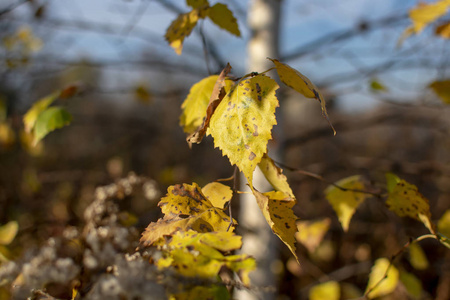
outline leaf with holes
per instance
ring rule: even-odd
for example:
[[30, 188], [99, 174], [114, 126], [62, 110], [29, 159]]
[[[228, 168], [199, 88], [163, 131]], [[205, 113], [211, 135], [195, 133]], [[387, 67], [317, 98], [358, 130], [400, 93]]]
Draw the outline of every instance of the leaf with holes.
[[222, 150], [222, 153], [228, 157], [232, 165], [236, 164], [243, 173], [252, 186], [253, 172], [267, 150], [267, 143], [272, 137], [271, 133], [272, 127], [276, 124], [275, 111], [278, 106], [278, 100], [275, 95], [278, 85], [273, 79], [263, 75], [259, 75], [251, 78], [244, 78], [236, 85], [231, 90], [220, 103], [212, 117], [210, 123], [209, 132], [214, 139], [214, 145]]
[[433, 235], [436, 233], [434, 224], [431, 221], [431, 215], [428, 200], [421, 194], [419, 192], [416, 186], [409, 183], [404, 180], [400, 180], [389, 192], [386, 203], [389, 209], [401, 217], [407, 216], [422, 222], [430, 231]]
[[442, 102], [446, 104], [450, 104], [450, 79], [447, 80], [439, 81], [432, 82], [429, 86], [434, 92], [441, 100]]
[[326, 108], [326, 103], [324, 98], [318, 88], [304, 75], [298, 71], [286, 64], [282, 63], [275, 59], [267, 58], [274, 63], [278, 74], [281, 80], [285, 84], [303, 95], [308, 98], [314, 98], [318, 100], [321, 105], [322, 113], [325, 118], [328, 122], [334, 133], [337, 134], [335, 130], [329, 119]]
[[264, 154], [261, 161], [258, 166], [268, 181], [276, 191], [280, 191], [288, 195], [292, 198], [296, 198], [295, 197], [291, 189], [286, 177], [282, 172], [282, 169], [276, 166], [274, 161], [266, 154]]
[[[350, 221], [357, 208], [359, 207], [368, 196], [367, 194], [358, 191], [364, 190], [364, 184], [360, 175], [355, 175], [338, 181], [334, 185], [330, 185], [325, 191], [326, 197], [336, 213], [344, 231], [347, 231], [349, 227]], [[339, 186], [340, 188], [336, 187]]]
[[367, 287], [366, 289], [367, 297], [371, 299], [387, 295], [393, 292], [398, 284], [399, 278], [399, 272], [394, 266], [390, 264], [389, 260], [385, 258], [381, 258], [376, 260], [374, 265], [371, 270]]
[[236, 19], [226, 5], [221, 3], [217, 3], [208, 10], [208, 16], [216, 25], [225, 30], [239, 37], [240, 37], [240, 33], [238, 24]]
[[296, 222], [297, 218], [294, 214], [292, 209], [296, 202], [294, 198], [293, 200], [290, 196], [278, 191], [273, 191], [265, 193], [261, 193], [255, 189], [253, 189], [253, 193], [262, 212], [265, 218], [272, 230], [288, 247], [298, 261], [298, 258], [296, 254], [295, 237], [297, 230]]
[[[225, 214], [222, 208], [215, 207], [207, 198], [197, 184], [193, 183], [192, 185], [186, 184], [170, 186], [167, 194], [158, 204], [165, 216], [157, 221], [149, 224], [142, 236], [140, 241], [145, 246], [151, 246], [155, 241], [164, 236], [169, 236], [179, 231], [186, 231], [191, 229], [199, 232], [226, 231], [230, 225], [230, 217]], [[235, 220], [233, 224], [230, 228], [230, 232], [234, 230]]]
[[195, 26], [200, 19], [205, 18], [209, 7], [205, 6], [205, 7], [194, 8], [193, 10], [185, 14], [181, 14], [174, 20], [166, 31], [165, 38], [170, 45], [175, 51], [180, 56], [182, 52], [184, 39], [189, 36]]
[[43, 111], [38, 117], [34, 126], [33, 131], [33, 144], [35, 145], [49, 133], [57, 129], [61, 128], [70, 124], [72, 120], [71, 114], [61, 107], [50, 107]]

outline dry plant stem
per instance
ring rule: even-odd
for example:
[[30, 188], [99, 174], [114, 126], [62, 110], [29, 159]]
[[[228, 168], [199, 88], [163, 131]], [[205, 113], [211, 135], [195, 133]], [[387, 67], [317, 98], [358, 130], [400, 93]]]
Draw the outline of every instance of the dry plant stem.
[[365, 190], [355, 189], [351, 189], [342, 187], [334, 183], [327, 180], [322, 176], [318, 174], [313, 173], [299, 169], [291, 167], [288, 166], [282, 163], [275, 161], [275, 163], [281, 167], [293, 172], [294, 172], [314, 178], [319, 180], [330, 185], [332, 185], [339, 189], [343, 191], [349, 191], [361, 193], [368, 194], [380, 199], [384, 197], [382, 193], [377, 193]]

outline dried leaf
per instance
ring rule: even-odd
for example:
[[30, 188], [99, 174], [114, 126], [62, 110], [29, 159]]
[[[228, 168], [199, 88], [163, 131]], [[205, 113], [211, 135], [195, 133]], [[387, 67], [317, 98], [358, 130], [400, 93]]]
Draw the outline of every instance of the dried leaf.
[[446, 22], [446, 23], [439, 25], [435, 30], [435, 34], [440, 36], [445, 39], [450, 39], [450, 22]]
[[315, 251], [322, 241], [329, 228], [331, 221], [329, 218], [326, 218], [321, 220], [315, 221], [301, 221], [297, 222], [298, 231], [295, 235], [296, 240], [304, 245], [308, 250], [311, 254]]
[[55, 130], [63, 127], [69, 125], [72, 120], [71, 114], [61, 107], [50, 107], [43, 111], [38, 117], [34, 126], [33, 130], [33, 134], [34, 138], [33, 143], [35, 145], [49, 133]]
[[264, 153], [267, 151], [267, 143], [272, 137], [271, 132], [272, 128], [276, 123], [275, 114], [275, 110], [278, 105], [278, 101], [275, 95], [278, 85], [273, 79], [263, 75], [259, 75], [254, 77], [241, 80], [225, 97], [216, 110], [211, 119], [209, 132], [214, 139], [214, 145], [222, 150], [222, 153], [228, 157], [232, 165], [236, 164], [246, 177], [250, 185], [252, 185], [253, 171], [260, 162]]
[[432, 82], [429, 86], [436, 94], [441, 99], [443, 103], [448, 104], [450, 104], [450, 79], [447, 80], [439, 81]]
[[266, 154], [264, 154], [261, 161], [258, 166], [268, 181], [276, 191], [280, 191], [288, 195], [292, 198], [296, 198], [295, 197], [290, 187], [286, 177], [282, 172], [282, 169], [276, 166], [273, 160]]
[[253, 193], [255, 196], [258, 204], [265, 218], [272, 230], [288, 247], [298, 261], [298, 258], [296, 254], [295, 237], [297, 230], [296, 222], [297, 218], [294, 214], [292, 208], [296, 203], [295, 199], [290, 198], [290, 197], [282, 192], [277, 191], [273, 191], [265, 193], [261, 193], [255, 189], [253, 189]]
[[329, 119], [326, 108], [326, 104], [325, 100], [317, 87], [304, 75], [298, 71], [286, 64], [282, 63], [275, 59], [267, 58], [275, 64], [277, 72], [281, 80], [285, 84], [303, 95], [308, 98], [315, 98], [320, 102], [323, 116], [325, 117], [333, 131], [335, 135], [336, 134], [335, 130]]
[[435, 227], [431, 220], [431, 214], [429, 209], [429, 205], [428, 201], [423, 195], [419, 193], [417, 187], [401, 179], [390, 192], [389, 190], [388, 200], [387, 198], [386, 203], [388, 205], [389, 209], [401, 217], [407, 216], [415, 219], [422, 222], [430, 231], [433, 234], [435, 234]]
[[400, 270], [399, 278], [401, 282], [405, 287], [409, 295], [413, 296], [415, 299], [419, 299], [421, 297], [422, 291], [422, 284], [420, 280], [413, 274], [407, 272], [403, 270]]
[[206, 115], [201, 126], [193, 133], [187, 139], [190, 147], [192, 143], [200, 143], [202, 140], [210, 123], [211, 118], [217, 107], [225, 96], [226, 92], [225, 85], [226, 87], [226, 82], [225, 78], [231, 70], [231, 65], [228, 63], [226, 67], [222, 70], [215, 83], [209, 101], [206, 111]]
[[338, 282], [334, 281], [330, 281], [316, 285], [312, 287], [309, 293], [309, 299], [312, 300], [339, 300], [340, 298], [340, 287]]
[[174, 20], [166, 31], [165, 38], [178, 55], [181, 55], [183, 47], [183, 42], [186, 37], [189, 36], [193, 29], [196, 25], [199, 19], [205, 18], [209, 7], [198, 7], [200, 8], [195, 8], [191, 11], [185, 14], [181, 14]]
[[217, 3], [209, 9], [208, 14], [209, 18], [217, 25], [221, 28], [226, 30], [231, 33], [239, 37], [240, 33], [237, 21], [232, 12], [228, 8], [225, 4]]
[[214, 207], [223, 208], [226, 203], [230, 201], [233, 195], [233, 191], [230, 187], [217, 182], [213, 182], [208, 184], [202, 188], [202, 192], [211, 203]]
[[411, 264], [415, 269], [420, 270], [424, 270], [428, 268], [429, 267], [429, 263], [425, 253], [418, 243], [412, 243], [409, 247], [409, 259]]
[[369, 276], [369, 281], [366, 289], [367, 297], [371, 299], [387, 295], [393, 292], [397, 285], [399, 280], [399, 272], [394, 266], [390, 264], [389, 260], [385, 258], [381, 258], [376, 260], [374, 265]]
[[364, 190], [364, 184], [361, 179], [361, 176], [357, 175], [342, 179], [335, 183], [338, 186], [347, 190], [345, 191], [331, 184], [325, 191], [326, 197], [336, 213], [344, 231], [347, 231], [349, 227], [350, 221], [357, 208], [362, 204], [364, 200], [368, 197], [367, 194], [355, 191], [356, 190]]
[[[221, 208], [214, 207], [212, 203], [207, 199], [198, 185], [194, 182], [192, 185], [186, 184], [169, 186], [167, 196], [162, 198], [158, 205], [165, 216], [157, 221], [149, 224], [142, 236], [140, 241], [145, 246], [150, 246], [157, 240], [162, 237], [172, 235], [176, 232], [181, 231], [194, 230], [198, 232], [227, 231], [230, 224], [230, 217], [226, 215]], [[235, 223], [230, 227], [230, 231], [234, 230]]]
[[409, 16], [413, 24], [413, 28], [415, 33], [419, 33], [429, 24], [446, 14], [450, 6], [450, 0], [441, 0], [434, 3], [420, 3], [414, 8], [409, 11]]
[[0, 245], [7, 245], [11, 243], [13, 241], [17, 234], [19, 228], [18, 223], [17, 221], [11, 221], [6, 224], [1, 226], [0, 227]]

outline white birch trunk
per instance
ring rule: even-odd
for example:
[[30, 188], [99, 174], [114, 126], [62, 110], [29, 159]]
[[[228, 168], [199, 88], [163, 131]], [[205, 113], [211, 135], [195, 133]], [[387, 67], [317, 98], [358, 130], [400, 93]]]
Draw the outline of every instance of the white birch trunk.
[[[263, 299], [267, 300], [276, 298], [276, 291], [268, 292], [266, 287], [277, 287], [277, 279], [275, 275], [271, 270], [271, 266], [278, 258], [278, 253], [277, 249], [279, 244], [278, 238], [272, 232], [260, 210], [253, 195], [244, 193], [240, 199], [239, 225], [243, 228], [243, 244], [242, 253], [248, 254], [252, 256], [256, 259], [258, 268], [253, 272], [250, 275], [252, 285], [258, 288], [264, 288], [255, 293], [244, 290], [237, 290], [233, 298], [242, 300], [257, 299]], [[255, 71], [260, 72], [270, 68], [273, 64], [265, 58], [278, 58], [278, 44], [280, 9], [280, 4], [281, 0], [252, 0], [248, 12], [248, 21], [252, 34], [251, 38], [248, 44], [248, 62], [247, 71], [251, 72]], [[257, 169], [254, 175], [253, 183], [258, 190], [264, 191], [269, 189], [268, 184], [261, 172]], [[241, 180], [241, 190], [245, 187], [247, 183], [246, 179], [242, 175]], [[273, 148], [271, 153], [275, 152]]]

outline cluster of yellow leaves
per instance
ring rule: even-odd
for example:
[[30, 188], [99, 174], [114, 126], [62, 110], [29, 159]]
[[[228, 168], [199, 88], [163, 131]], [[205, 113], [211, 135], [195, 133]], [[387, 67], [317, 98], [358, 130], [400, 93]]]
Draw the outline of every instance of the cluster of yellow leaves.
[[17, 67], [28, 63], [30, 55], [35, 52], [39, 51], [42, 47], [43, 44], [41, 40], [34, 35], [31, 28], [27, 26], [20, 26], [12, 35], [8, 35], [3, 38], [2, 43], [3, 47], [8, 51], [6, 61], [6, 65], [11, 68]]
[[236, 19], [226, 5], [221, 3], [217, 3], [211, 7], [207, 0], [197, 1], [193, 1], [187, 0], [187, 4], [192, 7], [191, 11], [187, 13], [181, 14], [173, 21], [167, 30], [165, 36], [166, 40], [179, 56], [182, 52], [184, 39], [189, 36], [199, 20], [209, 17], [211, 21], [221, 28], [226, 30], [232, 34], [240, 37], [240, 33]]

